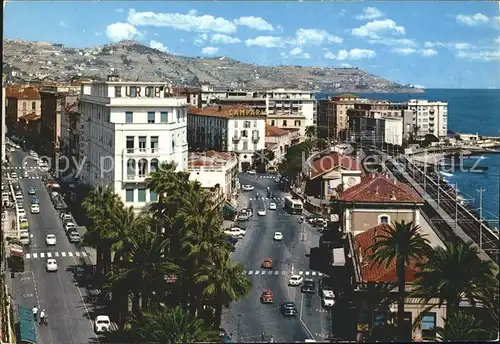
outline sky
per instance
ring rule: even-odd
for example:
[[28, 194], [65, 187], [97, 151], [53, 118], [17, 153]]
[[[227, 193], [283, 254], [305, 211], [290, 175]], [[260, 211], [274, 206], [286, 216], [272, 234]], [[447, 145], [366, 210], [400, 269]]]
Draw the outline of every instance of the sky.
[[244, 62], [266, 65], [292, 65], [334, 67], [358, 67], [368, 72], [400, 83], [431, 88], [500, 88], [500, 6], [498, 2], [435, 1], [337, 2], [271, 2], [261, 1], [231, 2], [226, 1], [160, 2], [135, 1], [83, 2], [31, 2], [7, 2], [4, 9], [4, 36], [10, 39], [48, 41], [74, 47], [90, 47], [125, 40], [135, 40], [162, 51], [183, 56], [218, 57], [225, 56]]

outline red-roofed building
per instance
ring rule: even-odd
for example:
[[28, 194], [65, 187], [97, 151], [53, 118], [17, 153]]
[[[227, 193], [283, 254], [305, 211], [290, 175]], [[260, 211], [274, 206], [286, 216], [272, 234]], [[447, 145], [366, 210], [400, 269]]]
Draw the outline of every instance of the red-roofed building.
[[335, 152], [331, 152], [315, 157], [310, 164], [308, 172], [309, 176], [306, 186], [306, 194], [309, 196], [318, 197], [322, 195], [324, 199], [338, 198], [341, 191], [346, 189], [359, 183], [364, 174], [363, 169], [357, 160], [348, 156]]
[[31, 113], [20, 117], [18, 121], [18, 135], [25, 137], [32, 142], [40, 137], [41, 129], [41, 116], [35, 113]]
[[355, 235], [359, 234], [379, 224], [405, 221], [420, 224], [420, 209], [423, 205], [423, 200], [420, 196], [414, 189], [407, 185], [402, 183], [387, 175], [378, 173], [374, 173], [363, 177], [359, 183], [343, 191], [340, 198], [340, 214], [342, 226], [344, 232], [351, 232]]
[[40, 115], [41, 113], [41, 104], [40, 95], [36, 87], [8, 87], [6, 90], [6, 125], [10, 135], [20, 135], [18, 127], [19, 126], [18, 122], [21, 117], [33, 113]]
[[274, 152], [275, 156], [275, 160], [270, 165], [275, 165], [283, 160], [284, 157], [288, 148], [295, 144], [299, 142], [300, 138], [299, 129], [291, 130], [287, 130], [266, 124], [266, 131], [265, 142], [266, 148]]

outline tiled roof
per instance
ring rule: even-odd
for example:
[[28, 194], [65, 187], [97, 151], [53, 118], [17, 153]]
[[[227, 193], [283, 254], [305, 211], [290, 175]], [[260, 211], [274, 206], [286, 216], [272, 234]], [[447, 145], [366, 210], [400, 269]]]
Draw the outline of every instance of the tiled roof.
[[239, 105], [227, 106], [222, 106], [210, 106], [202, 108], [189, 107], [188, 111], [188, 115], [193, 115], [215, 117], [225, 118], [250, 117], [266, 117], [265, 111], [251, 109], [247, 107]]
[[360, 183], [349, 188], [342, 194], [341, 199], [342, 201], [373, 202], [415, 202], [419, 203], [423, 202], [421, 196], [413, 189], [407, 185], [395, 180], [395, 179], [379, 173], [373, 173], [364, 177], [363, 177]]
[[266, 124], [266, 136], [271, 136], [275, 137], [288, 135], [289, 133], [289, 132], [280, 128]]
[[16, 88], [7, 88], [6, 91], [6, 97], [8, 98], [25, 99], [31, 99], [35, 100], [40, 99], [40, 95], [37, 89], [33, 87], [21, 88]]
[[236, 158], [234, 154], [230, 152], [219, 152], [211, 150], [206, 152], [189, 152], [188, 167], [199, 167], [203, 166], [205, 167], [224, 166], [230, 161]]
[[32, 113], [19, 117], [20, 120], [31, 121], [38, 120], [42, 117], [41, 116], [35, 113]]
[[[371, 247], [374, 244], [376, 235], [382, 234], [384, 229], [390, 228], [389, 224], [381, 224], [366, 231], [354, 237], [356, 252], [361, 269], [361, 275], [363, 282], [397, 282], [396, 267], [396, 262], [392, 261], [387, 269], [385, 263], [379, 264], [374, 262], [370, 259], [370, 255], [374, 253]], [[405, 279], [406, 283], [413, 283], [415, 279], [415, 273], [419, 271], [416, 262], [410, 262], [410, 264], [405, 267]]]
[[312, 164], [310, 175], [310, 179], [313, 179], [326, 173], [329, 172], [338, 167], [342, 167], [343, 170], [361, 171], [363, 174], [363, 170], [359, 163], [354, 159], [348, 156], [342, 155], [336, 152], [333, 152], [329, 154], [315, 160]]

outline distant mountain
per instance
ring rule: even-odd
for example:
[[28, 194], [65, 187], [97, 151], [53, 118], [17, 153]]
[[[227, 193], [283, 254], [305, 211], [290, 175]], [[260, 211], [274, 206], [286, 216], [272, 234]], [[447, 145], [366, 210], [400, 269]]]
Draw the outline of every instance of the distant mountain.
[[423, 91], [409, 85], [401, 85], [368, 73], [357, 68], [340, 68], [285, 66], [265, 66], [243, 63], [227, 57], [199, 58], [185, 57], [162, 52], [134, 41], [127, 41], [90, 48], [70, 48], [60, 44], [53, 44], [48, 42], [15, 40], [4, 39], [4, 70], [9, 83], [44, 81], [67, 81], [77, 77], [86, 77], [103, 80], [113, 71], [117, 72], [123, 80], [158, 81], [169, 82], [176, 85], [197, 86], [206, 81], [215, 86], [232, 88], [266, 89], [279, 87], [338, 92], [421, 92]]

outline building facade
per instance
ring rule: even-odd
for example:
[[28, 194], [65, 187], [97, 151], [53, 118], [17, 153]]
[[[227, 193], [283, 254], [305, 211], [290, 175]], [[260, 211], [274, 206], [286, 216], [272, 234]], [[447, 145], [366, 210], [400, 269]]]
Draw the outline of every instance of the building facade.
[[188, 139], [190, 151], [204, 151], [213, 150], [223, 152], [233, 152], [237, 154], [239, 165], [239, 170], [244, 171], [249, 169], [253, 165], [255, 152], [265, 149], [265, 113], [254, 109], [237, 106], [225, 107], [220, 106], [210, 106], [203, 108], [189, 108], [188, 117]]
[[126, 206], [134, 206], [134, 209], [141, 209], [149, 203], [157, 200], [158, 195], [146, 189], [145, 182], [150, 173], [157, 170], [162, 162], [175, 162], [178, 170], [186, 170], [188, 166], [187, 123], [187, 101], [182, 97], [173, 97], [164, 83], [142, 82], [122, 82], [118, 76], [109, 76], [107, 82], [84, 82], [81, 87], [81, 94], [78, 109], [84, 127], [80, 155], [80, 162], [83, 167], [81, 178], [83, 182], [93, 185], [111, 185], [116, 193], [120, 195]]
[[298, 130], [286, 130], [266, 124], [266, 132], [265, 141], [266, 149], [273, 151], [275, 157], [274, 161], [269, 162], [271, 166], [275, 166], [283, 160], [285, 156], [288, 149], [289, 148], [300, 141], [300, 135]]
[[[1, 141], [1, 161], [2, 163], [7, 160], [6, 159], [6, 137], [7, 133], [6, 118], [6, 89], [3, 84], [2, 87], [2, 96], [1, 123], [2, 128]], [[4, 85], [5, 81], [3, 77], [2, 84], [3, 82]]]
[[413, 127], [415, 139], [423, 140], [427, 134], [431, 134], [438, 138], [444, 138], [447, 136], [448, 124], [448, 102], [434, 101], [436, 102], [420, 99], [411, 99], [408, 103], [408, 109], [413, 111]]
[[10, 135], [17, 135], [19, 118], [27, 115], [33, 113], [37, 115], [41, 115], [41, 102], [40, 95], [37, 89], [33, 87], [8, 87], [6, 90], [6, 125]]
[[376, 144], [383, 144], [402, 145], [403, 139], [403, 118], [400, 110], [394, 110], [386, 109], [382, 110], [352, 109], [348, 109], [348, 132], [351, 139], [366, 141]]

